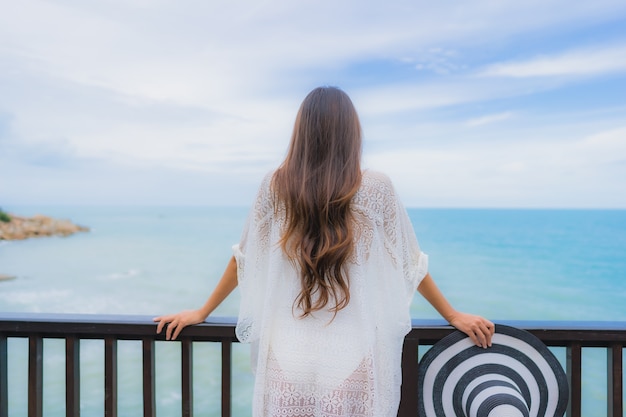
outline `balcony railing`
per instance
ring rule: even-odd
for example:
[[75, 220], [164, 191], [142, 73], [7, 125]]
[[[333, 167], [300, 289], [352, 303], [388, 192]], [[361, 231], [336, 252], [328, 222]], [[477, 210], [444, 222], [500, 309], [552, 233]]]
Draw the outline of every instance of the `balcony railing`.
[[[0, 313], [0, 417], [12, 415], [9, 409], [8, 348], [7, 341], [12, 338], [28, 338], [28, 417], [43, 416], [43, 399], [44, 339], [63, 339], [65, 344], [65, 414], [69, 417], [78, 417], [80, 413], [80, 340], [97, 339], [104, 341], [104, 414], [113, 417], [118, 416], [118, 340], [140, 340], [142, 347], [142, 364], [143, 416], [156, 417], [155, 394], [155, 342], [164, 340], [163, 335], [155, 335], [155, 325], [148, 316]], [[623, 416], [623, 351], [626, 340], [626, 322], [581, 322], [507, 321], [501, 323], [528, 330], [549, 346], [565, 348], [566, 354], [566, 370], [570, 387], [570, 400], [567, 416], [581, 417], [583, 349], [589, 347], [604, 348], [607, 353], [607, 416], [614, 417]], [[236, 342], [233, 318], [211, 318], [210, 322], [186, 328], [177, 340], [181, 350], [181, 400], [183, 417], [193, 416], [193, 342], [221, 343], [221, 416], [231, 417], [232, 377], [232, 343]], [[399, 417], [416, 416], [417, 410], [418, 353], [420, 346], [429, 346], [449, 334], [453, 329], [439, 320], [414, 320], [412, 330], [405, 339], [402, 361], [403, 383]]]

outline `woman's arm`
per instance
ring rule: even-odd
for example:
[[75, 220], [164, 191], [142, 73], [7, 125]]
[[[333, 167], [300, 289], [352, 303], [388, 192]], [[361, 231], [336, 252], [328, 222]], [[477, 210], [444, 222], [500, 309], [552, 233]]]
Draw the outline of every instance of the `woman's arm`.
[[187, 310], [175, 314], [157, 317], [152, 320], [157, 322], [157, 334], [159, 334], [167, 323], [166, 336], [166, 340], [175, 340], [184, 327], [203, 322], [224, 300], [237, 286], [237, 265], [234, 255], [230, 260], [222, 277], [213, 291], [203, 306], [196, 310]]
[[491, 339], [495, 329], [494, 324], [488, 320], [478, 316], [456, 311], [450, 304], [438, 288], [428, 272], [418, 286], [418, 290], [423, 297], [437, 310], [439, 314], [453, 326], [459, 330], [467, 334], [476, 345], [485, 348], [491, 345]]

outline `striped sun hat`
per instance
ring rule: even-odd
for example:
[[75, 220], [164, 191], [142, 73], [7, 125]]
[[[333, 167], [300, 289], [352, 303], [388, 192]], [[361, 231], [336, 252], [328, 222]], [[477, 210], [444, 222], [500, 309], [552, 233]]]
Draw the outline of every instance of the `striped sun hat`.
[[469, 337], [460, 331], [456, 331], [438, 342], [427, 351], [419, 365], [419, 417], [448, 417], [452, 416], [479, 417], [562, 417], [567, 407], [569, 389], [566, 376], [558, 360], [538, 338], [526, 331], [505, 325], [497, 325], [492, 341], [492, 347], [485, 349], [475, 346]]

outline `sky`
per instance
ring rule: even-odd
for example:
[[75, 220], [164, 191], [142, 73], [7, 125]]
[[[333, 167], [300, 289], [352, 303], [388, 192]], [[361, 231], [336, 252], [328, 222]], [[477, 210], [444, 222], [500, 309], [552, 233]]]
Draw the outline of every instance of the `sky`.
[[263, 176], [284, 159], [298, 107], [308, 92], [319, 85], [339, 86], [350, 95], [360, 115], [364, 133], [363, 166], [387, 173], [408, 207], [527, 208], [626, 208], [626, 2], [619, 0], [436, 1], [277, 0], [231, 1], [204, 0], [0, 1], [0, 206], [39, 205], [250, 205]]

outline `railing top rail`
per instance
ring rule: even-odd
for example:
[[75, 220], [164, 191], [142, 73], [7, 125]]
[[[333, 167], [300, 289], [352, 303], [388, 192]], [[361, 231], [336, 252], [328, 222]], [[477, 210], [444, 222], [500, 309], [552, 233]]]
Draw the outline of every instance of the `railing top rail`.
[[[104, 335], [111, 335], [123, 339], [140, 339], [144, 337], [152, 337], [163, 340], [163, 335], [155, 336], [156, 325], [152, 320], [153, 316], [141, 315], [115, 315], [0, 312], [0, 331], [12, 335], [36, 333], [46, 337], [64, 337], [68, 335], [84, 338], [98, 338]], [[587, 346], [602, 345], [612, 342], [626, 343], [626, 321], [547, 321], [495, 320], [496, 324], [500, 323], [527, 330], [536, 335], [546, 343], [553, 345], [564, 345], [564, 342], [579, 341]], [[210, 317], [206, 322], [186, 328], [181, 334], [182, 337], [188, 337], [201, 341], [236, 341], [234, 330], [236, 317]], [[434, 343], [454, 330], [444, 320], [412, 319], [412, 329], [407, 338], [419, 338], [422, 344]]]
[[[148, 323], [153, 324], [152, 319], [155, 315], [92, 314], [53, 313], [7, 312], [0, 311], [0, 322], [11, 321], [70, 323], [94, 323], [98, 324], [107, 323], [139, 325], [143, 325]], [[547, 330], [619, 330], [626, 331], [626, 321], [566, 321], [544, 320], [495, 320], [495, 322], [520, 328], [536, 330], [540, 329]], [[450, 327], [443, 319], [418, 319], [412, 318], [412, 324], [413, 328], [423, 328]], [[237, 320], [234, 316], [211, 316], [207, 321], [199, 325], [218, 326], [234, 326]]]
[[[526, 330], [538, 337], [546, 344], [552, 346], [564, 346], [572, 342], [579, 342], [584, 346], [606, 346], [611, 343], [617, 343], [626, 344], [626, 322], [622, 321], [561, 321], [505, 320], [493, 320], [497, 324], [502, 324]], [[432, 344], [451, 333], [454, 329], [443, 320], [413, 319], [411, 332], [406, 337], [420, 339], [420, 344]]]
[[[36, 313], [24, 313], [0, 312], [0, 332], [5, 332], [12, 335], [31, 333], [40, 334], [45, 337], [63, 337], [70, 335], [82, 338], [100, 338], [104, 335], [109, 335], [124, 339], [140, 339], [144, 337], [153, 337], [157, 339], [164, 339], [164, 335], [156, 335], [156, 325], [152, 320], [154, 316], [140, 315], [110, 315], [88, 314]], [[180, 337], [188, 337], [201, 341], [215, 341], [236, 340], [234, 329], [237, 319], [230, 317], [212, 317], [210, 321], [197, 325], [185, 328]]]

